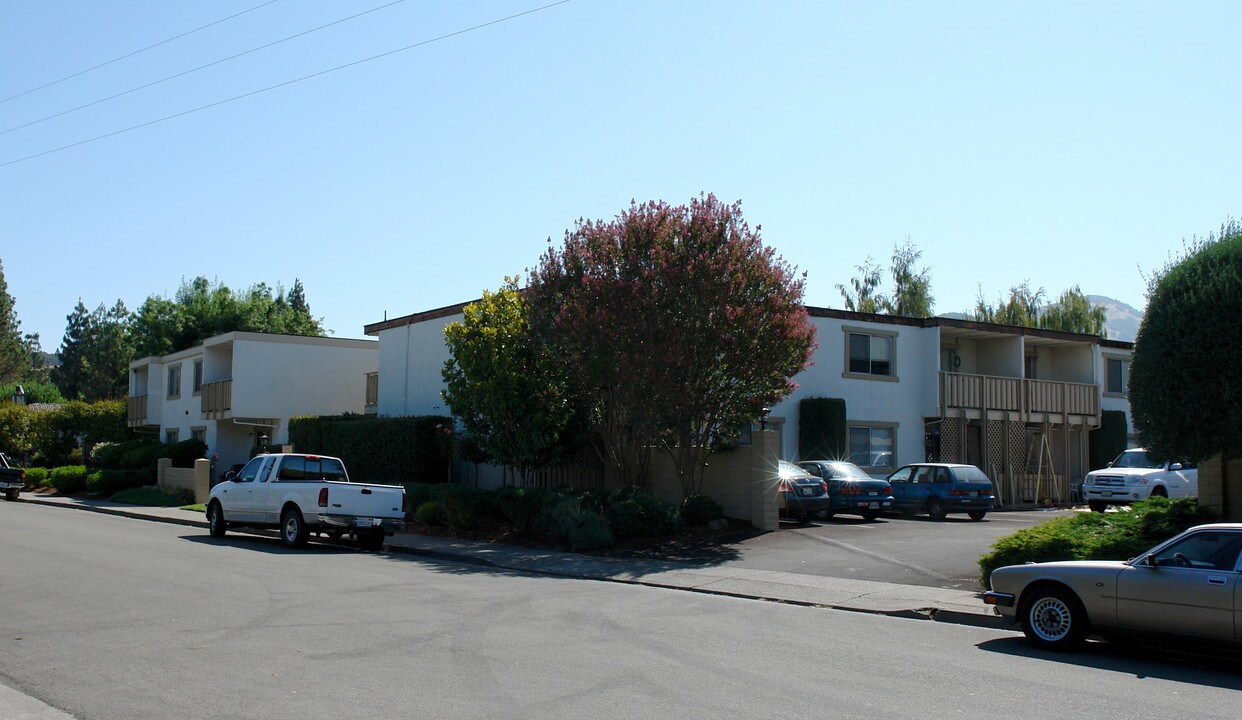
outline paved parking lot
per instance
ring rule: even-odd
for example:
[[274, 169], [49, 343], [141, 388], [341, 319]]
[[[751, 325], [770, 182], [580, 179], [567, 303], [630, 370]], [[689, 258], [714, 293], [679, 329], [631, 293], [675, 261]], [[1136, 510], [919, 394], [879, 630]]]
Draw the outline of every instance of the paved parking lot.
[[933, 522], [925, 517], [903, 518], [898, 515], [886, 515], [871, 523], [852, 516], [841, 516], [804, 525], [783, 522], [780, 532], [768, 533], [729, 545], [735, 555], [721, 564], [757, 569], [957, 589], [979, 589], [977, 559], [988, 551], [996, 538], [1075, 512], [1068, 510], [990, 512], [982, 522], [971, 521], [963, 515], [950, 515], [945, 522]]

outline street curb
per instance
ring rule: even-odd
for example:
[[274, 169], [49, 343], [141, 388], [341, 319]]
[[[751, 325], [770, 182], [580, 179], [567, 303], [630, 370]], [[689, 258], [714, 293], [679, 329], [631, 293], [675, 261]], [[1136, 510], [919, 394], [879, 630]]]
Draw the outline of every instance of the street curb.
[[51, 502], [36, 498], [19, 498], [19, 502], [41, 505], [47, 507], [57, 507], [119, 516], [134, 519], [145, 520], [192, 527], [207, 528], [206, 520], [196, 520], [189, 518], [168, 518], [114, 508], [106, 508], [87, 505], [73, 505], [57, 502]]
[[[827, 604], [810, 601], [765, 596], [751, 593], [741, 593], [598, 575], [590, 575], [503, 565], [484, 558], [395, 544], [387, 544], [386, 552], [427, 558], [449, 562], [537, 575], [604, 582], [766, 602], [812, 608], [819, 608], [906, 619], [927, 620], [943, 623], [992, 629], [1003, 629], [1005, 620], [1000, 617], [931, 607], [914, 609], [880, 610], [835, 603]], [[115, 508], [46, 501], [34, 496], [34, 498], [19, 498], [19, 502], [25, 502], [44, 506], [65, 508], [204, 529], [208, 527], [206, 521], [187, 518], [174, 518], [157, 516]]]

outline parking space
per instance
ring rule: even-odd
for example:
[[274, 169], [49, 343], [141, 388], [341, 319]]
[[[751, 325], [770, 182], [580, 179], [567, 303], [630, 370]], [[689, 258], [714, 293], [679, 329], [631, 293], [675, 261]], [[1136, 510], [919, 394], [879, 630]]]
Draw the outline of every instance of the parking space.
[[977, 562], [997, 538], [1075, 512], [1071, 510], [993, 511], [981, 522], [970, 520], [963, 515], [952, 515], [941, 523], [924, 517], [904, 518], [898, 515], [886, 515], [873, 522], [852, 516], [839, 516], [830, 520], [802, 524], [783, 522], [781, 532], [768, 533], [730, 545], [738, 556], [724, 564], [747, 568], [957, 589], [979, 589]]

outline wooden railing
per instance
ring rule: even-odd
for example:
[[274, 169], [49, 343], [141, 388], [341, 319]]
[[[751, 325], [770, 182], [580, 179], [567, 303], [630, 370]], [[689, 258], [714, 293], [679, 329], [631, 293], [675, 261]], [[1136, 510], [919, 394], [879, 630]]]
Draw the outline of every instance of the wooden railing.
[[231, 411], [231, 399], [232, 379], [202, 384], [201, 409], [203, 413], [207, 413]]
[[127, 398], [127, 411], [128, 425], [131, 427], [141, 426], [147, 424], [148, 402], [148, 395], [140, 395]]
[[980, 412], [1001, 412], [1018, 413], [1024, 416], [1035, 414], [1049, 414], [1091, 416], [1099, 417], [1099, 389], [1097, 385], [954, 373], [941, 373], [941, 413], [946, 414], [951, 410], [976, 410]]

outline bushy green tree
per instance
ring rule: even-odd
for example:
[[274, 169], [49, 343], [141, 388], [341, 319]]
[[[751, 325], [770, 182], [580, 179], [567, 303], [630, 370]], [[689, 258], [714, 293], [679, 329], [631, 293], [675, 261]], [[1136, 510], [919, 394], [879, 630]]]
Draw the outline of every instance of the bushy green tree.
[[23, 380], [42, 364], [37, 360], [39, 349], [39, 334], [21, 334], [21, 324], [17, 316], [15, 300], [9, 293], [2, 262], [0, 262], [0, 383]]
[[1130, 372], [1129, 393], [1133, 422], [1142, 442], [1157, 459], [1181, 459], [1199, 461], [1222, 453], [1226, 458], [1242, 457], [1242, 332], [1238, 327], [1242, 311], [1242, 226], [1231, 221], [1202, 242], [1195, 241], [1182, 259], [1173, 262], [1151, 280], [1147, 307], [1136, 338]]
[[910, 317], [929, 317], [933, 314], [934, 298], [931, 292], [930, 268], [925, 267], [916, 271], [916, 264], [922, 255], [908, 236], [903, 245], [894, 245], [889, 271], [893, 281], [893, 291], [891, 295], [881, 292], [882, 275], [880, 266], [869, 255], [862, 265], [855, 266], [858, 275], [850, 280], [850, 287], [839, 284], [835, 287], [841, 294], [847, 310], [875, 314], [887, 314]]
[[1096, 335], [1100, 337], [1108, 337], [1105, 325], [1107, 321], [1107, 314], [1104, 306], [1091, 303], [1082, 292], [1080, 287], [1076, 285], [1064, 292], [1056, 301], [1044, 307], [1039, 319], [1039, 328]]
[[504, 285], [495, 293], [484, 291], [482, 299], [463, 308], [463, 319], [444, 328], [450, 356], [442, 371], [446, 389], [441, 394], [473, 444], [494, 461], [517, 470], [524, 486], [528, 471], [555, 461], [566, 442], [575, 412], [570, 398], [567, 372], [552, 355], [548, 344], [530, 331], [527, 308], [514, 278], [506, 278]]
[[324, 334], [321, 322], [311, 315], [302, 283], [297, 279], [288, 299], [280, 286], [274, 290], [262, 282], [239, 294], [220, 282], [213, 283], [201, 276], [191, 281], [182, 283], [174, 297], [149, 296], [135, 315], [131, 328], [135, 357], [160, 356], [192, 347], [213, 336], [234, 331], [244, 331], [319, 336]]
[[706, 456], [716, 438], [731, 435], [796, 388], [791, 378], [809, 364], [815, 334], [802, 301], [804, 282], [743, 220], [740, 203], [725, 204], [708, 194], [676, 208], [660, 201], [633, 204], [612, 221], [579, 221], [560, 247], [549, 248], [532, 274], [528, 294], [533, 329], [551, 342], [559, 360], [569, 369], [575, 395], [582, 402], [601, 441], [603, 459], [615, 468], [622, 485], [644, 485], [650, 446], [659, 445], [670, 453], [685, 495], [699, 494]]
[[1106, 337], [1105, 325], [1107, 318], [1106, 309], [1101, 305], [1092, 304], [1077, 285], [1063, 292], [1054, 303], [1045, 303], [1046, 291], [1042, 288], [1033, 289], [1028, 279], [1019, 285], [1010, 287], [1008, 299], [999, 299], [995, 305], [989, 305], [980, 291], [974, 312], [966, 314], [972, 320], [1012, 326], [1037, 328], [1094, 335]]
[[878, 314], [883, 312], [886, 308], [886, 300], [880, 290], [882, 276], [880, 267], [869, 255], [863, 264], [854, 267], [859, 274], [850, 280], [850, 287], [839, 284], [835, 287], [841, 294], [847, 310], [857, 312]]
[[131, 314], [120, 299], [110, 310], [101, 304], [92, 312], [88, 312], [80, 298], [77, 306], [67, 318], [67, 326], [58, 355], [61, 364], [52, 370], [51, 377], [65, 397], [89, 401], [120, 398], [126, 395], [128, 362], [134, 357], [129, 337]]

